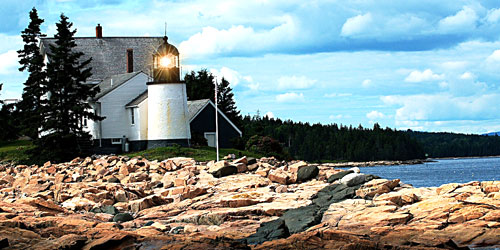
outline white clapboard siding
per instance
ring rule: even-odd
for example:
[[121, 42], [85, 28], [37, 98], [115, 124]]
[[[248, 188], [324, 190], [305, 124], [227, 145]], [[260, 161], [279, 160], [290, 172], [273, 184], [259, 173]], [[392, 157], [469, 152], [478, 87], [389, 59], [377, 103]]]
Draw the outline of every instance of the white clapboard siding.
[[[131, 124], [130, 109], [126, 109], [125, 105], [142, 93], [147, 89], [146, 83], [148, 79], [147, 75], [141, 72], [98, 100], [101, 104], [101, 116], [105, 117], [101, 124], [102, 130], [102, 138], [121, 138], [124, 136], [128, 138], [131, 136]], [[137, 118], [136, 123], [137, 125]]]

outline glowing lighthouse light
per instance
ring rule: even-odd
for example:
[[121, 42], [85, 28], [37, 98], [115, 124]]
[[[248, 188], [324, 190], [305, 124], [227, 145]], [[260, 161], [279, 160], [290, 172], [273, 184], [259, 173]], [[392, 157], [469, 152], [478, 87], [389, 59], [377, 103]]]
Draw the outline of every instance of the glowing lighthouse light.
[[164, 56], [160, 58], [159, 62], [161, 67], [168, 68], [166, 67], [171, 67], [172, 62], [171, 58], [167, 56]]

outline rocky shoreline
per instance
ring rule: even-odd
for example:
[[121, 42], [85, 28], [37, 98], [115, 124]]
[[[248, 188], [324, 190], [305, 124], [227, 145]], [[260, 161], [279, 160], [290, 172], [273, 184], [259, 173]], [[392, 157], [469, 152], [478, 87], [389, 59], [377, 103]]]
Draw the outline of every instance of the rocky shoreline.
[[500, 246], [500, 181], [472, 182], [458, 185], [454, 183], [432, 188], [415, 188], [398, 180], [387, 180], [361, 173], [358, 167], [346, 171], [330, 164], [310, 164], [300, 161], [284, 162], [271, 158], [251, 159], [246, 157], [215, 162], [200, 163], [188, 158], [175, 158], [159, 161], [117, 156], [104, 156], [96, 158], [78, 158], [68, 163], [54, 164], [48, 162], [42, 166], [0, 165], [0, 249], [404, 249], [466, 249], [470, 247], [487, 247]]

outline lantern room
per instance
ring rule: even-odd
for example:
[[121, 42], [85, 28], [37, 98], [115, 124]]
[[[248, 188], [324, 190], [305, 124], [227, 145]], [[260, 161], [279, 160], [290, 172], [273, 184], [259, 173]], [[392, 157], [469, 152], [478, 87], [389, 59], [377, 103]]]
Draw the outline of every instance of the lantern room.
[[180, 69], [179, 54], [178, 49], [174, 46], [168, 43], [168, 38], [166, 35], [163, 39], [163, 43], [161, 44], [153, 55], [153, 83], [175, 83], [180, 82]]

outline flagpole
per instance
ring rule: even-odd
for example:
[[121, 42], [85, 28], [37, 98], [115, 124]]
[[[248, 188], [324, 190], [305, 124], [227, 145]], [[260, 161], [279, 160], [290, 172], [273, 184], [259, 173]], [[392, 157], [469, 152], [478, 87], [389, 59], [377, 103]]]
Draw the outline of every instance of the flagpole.
[[216, 134], [216, 153], [217, 161], [219, 161], [219, 151], [218, 134], [218, 100], [217, 96], [218, 88], [218, 82], [216, 78], [215, 89], [215, 116]]

